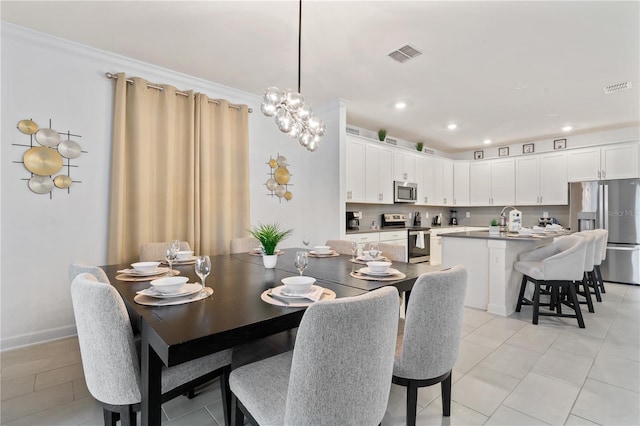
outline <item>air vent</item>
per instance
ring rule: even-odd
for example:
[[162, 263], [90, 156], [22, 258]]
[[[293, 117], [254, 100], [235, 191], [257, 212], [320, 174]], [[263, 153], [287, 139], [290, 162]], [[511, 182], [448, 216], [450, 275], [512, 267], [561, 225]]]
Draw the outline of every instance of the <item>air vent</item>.
[[397, 61], [403, 63], [421, 54], [418, 50], [409, 45], [405, 45], [405, 46], [388, 54], [388, 56]]
[[603, 90], [605, 94], [609, 94], [618, 92], [629, 89], [633, 86], [632, 85], [631, 81], [627, 81], [627, 82], [620, 83], [604, 87]]
[[350, 128], [351, 127], [346, 127], [346, 133], [359, 136], [360, 132], [358, 129]]
[[397, 141], [398, 140], [394, 139], [387, 137], [385, 140], [386, 143], [389, 144], [393, 145], [397, 145]]
[[435, 151], [427, 148], [426, 149], [425, 147], [423, 152], [428, 154], [435, 155]]

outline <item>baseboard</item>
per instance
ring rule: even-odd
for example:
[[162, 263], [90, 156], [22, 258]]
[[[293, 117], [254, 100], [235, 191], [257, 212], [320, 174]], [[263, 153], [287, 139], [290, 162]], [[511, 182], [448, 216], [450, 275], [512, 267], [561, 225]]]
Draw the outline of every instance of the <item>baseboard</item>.
[[74, 336], [78, 334], [75, 325], [71, 325], [37, 332], [6, 338], [0, 339], [0, 350], [5, 351], [5, 350], [14, 349], [19, 347], [32, 345]]

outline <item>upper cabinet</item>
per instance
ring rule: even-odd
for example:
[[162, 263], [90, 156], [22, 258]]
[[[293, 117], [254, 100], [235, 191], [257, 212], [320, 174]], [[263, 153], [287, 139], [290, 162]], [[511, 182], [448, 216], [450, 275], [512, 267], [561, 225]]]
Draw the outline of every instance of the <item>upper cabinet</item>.
[[639, 156], [638, 143], [629, 143], [590, 148], [571, 150], [568, 159], [568, 181], [571, 182], [595, 180], [603, 180], [640, 177], [639, 164], [640, 160]]
[[453, 163], [453, 206], [468, 206], [470, 193], [469, 184], [469, 162], [463, 161], [457, 161]]
[[346, 202], [363, 202], [365, 195], [365, 142], [361, 139], [347, 135], [346, 140]]
[[406, 152], [399, 150], [395, 150], [393, 153], [393, 180], [398, 181], [417, 182], [416, 169], [416, 155], [410, 152]]
[[453, 161], [447, 159], [430, 156], [424, 156], [418, 155], [416, 159], [416, 171], [418, 179], [418, 195], [417, 204], [439, 206], [446, 206], [453, 205]]
[[365, 202], [371, 203], [388, 204], [393, 204], [393, 191], [392, 164], [390, 160], [392, 153], [391, 149], [382, 145], [366, 144], [365, 153]]
[[525, 156], [516, 158], [516, 205], [564, 205], [568, 204], [567, 164], [567, 155], [564, 151], [545, 154]]
[[476, 206], [499, 205], [513, 205], [515, 202], [515, 164], [514, 159], [500, 159], [498, 160], [486, 160], [475, 162], [469, 164], [469, 184], [470, 196], [469, 205]]
[[392, 151], [388, 146], [372, 143], [368, 143], [362, 138], [347, 135], [346, 154], [347, 158], [346, 167], [347, 189], [346, 202], [355, 202], [385, 204], [393, 204]]

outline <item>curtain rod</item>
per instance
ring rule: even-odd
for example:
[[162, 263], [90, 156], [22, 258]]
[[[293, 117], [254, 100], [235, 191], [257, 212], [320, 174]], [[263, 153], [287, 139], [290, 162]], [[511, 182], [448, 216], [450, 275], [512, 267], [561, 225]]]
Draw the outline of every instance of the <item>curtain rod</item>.
[[[117, 80], [118, 76], [109, 72], [105, 72], [105, 78]], [[164, 88], [160, 86], [151, 84], [147, 84], [147, 88], [151, 88], [159, 90], [164, 92]], [[237, 110], [241, 110], [241, 105], [229, 104], [229, 108], [232, 108]], [[214, 103], [219, 106], [220, 105], [220, 101], [213, 99], [209, 99], [208, 102], [210, 103]], [[176, 95], [184, 96], [186, 97], [190, 95], [184, 92], [176, 91]], [[130, 79], [125, 80], [130, 84], [134, 84], [134, 80]], [[248, 112], [251, 113], [253, 112], [252, 108], [248, 108]]]

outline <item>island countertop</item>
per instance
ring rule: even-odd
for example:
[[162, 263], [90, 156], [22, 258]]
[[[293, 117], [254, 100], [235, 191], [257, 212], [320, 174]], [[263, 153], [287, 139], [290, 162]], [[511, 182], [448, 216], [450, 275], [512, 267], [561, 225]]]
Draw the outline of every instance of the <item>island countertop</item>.
[[444, 233], [438, 236], [442, 237], [486, 239], [495, 240], [522, 241], [543, 241], [555, 238], [555, 237], [568, 234], [567, 232], [563, 232], [539, 234], [533, 234], [530, 236], [524, 236], [514, 233], [501, 232], [498, 234], [491, 234], [487, 231], [463, 231], [459, 232]]

